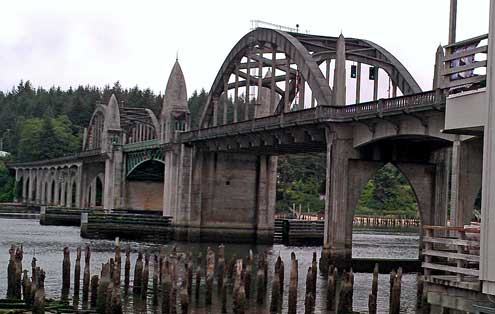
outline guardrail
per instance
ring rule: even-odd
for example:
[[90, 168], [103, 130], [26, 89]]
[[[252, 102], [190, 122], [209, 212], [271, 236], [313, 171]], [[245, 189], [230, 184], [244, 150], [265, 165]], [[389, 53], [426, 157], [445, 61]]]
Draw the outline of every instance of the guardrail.
[[423, 254], [424, 258], [422, 265], [425, 277], [432, 276], [433, 272], [445, 275], [451, 275], [448, 280], [460, 282], [463, 281], [468, 277], [472, 280], [477, 280], [479, 277], [479, 228], [473, 228], [434, 226], [423, 226], [424, 234], [423, 240], [424, 246]]
[[486, 70], [485, 74], [475, 73], [476, 69], [487, 67], [487, 58], [488, 48], [487, 44], [482, 44], [480, 43], [488, 38], [488, 34], [483, 35], [472, 38], [444, 46], [445, 50], [445, 56], [441, 59], [441, 63], [443, 63], [443, 68], [441, 72], [442, 79], [441, 87], [446, 89], [464, 87], [464, 86], [468, 87], [472, 84], [480, 84], [486, 81]]
[[296, 125], [301, 125], [315, 123], [320, 121], [339, 122], [346, 122], [358, 119], [373, 118], [380, 117], [384, 115], [420, 110], [445, 103], [445, 97], [440, 90], [434, 90], [412, 95], [408, 95], [347, 106], [319, 106], [312, 108], [279, 114], [256, 119], [249, 120], [206, 128], [202, 129], [198, 129], [182, 133], [180, 138], [182, 142], [190, 142], [197, 141], [225, 136], [234, 136], [257, 131], [261, 131]]

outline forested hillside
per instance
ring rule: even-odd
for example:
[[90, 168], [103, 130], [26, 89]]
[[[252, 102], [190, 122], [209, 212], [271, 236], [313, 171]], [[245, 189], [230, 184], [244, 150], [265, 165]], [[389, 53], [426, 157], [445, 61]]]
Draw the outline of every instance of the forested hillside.
[[[0, 136], [3, 140], [3, 150], [11, 153], [10, 161], [27, 161], [57, 157], [80, 151], [83, 130], [88, 124], [97, 102], [107, 103], [112, 93], [116, 94], [118, 100], [128, 106], [149, 108], [159, 116], [163, 99], [161, 94], [156, 94], [149, 89], [141, 89], [137, 86], [130, 89], [123, 89], [119, 82], [100, 88], [92, 86], [81, 86], [64, 90], [58, 87], [47, 89], [34, 87], [28, 81], [20, 83], [9, 92], [0, 92]], [[284, 211], [293, 206], [314, 212], [322, 212], [324, 207], [323, 195], [325, 191], [325, 157], [320, 154], [299, 154], [279, 157], [279, 163], [277, 190], [277, 210]], [[387, 165], [365, 186], [356, 213], [367, 214], [417, 216], [417, 207], [413, 192], [403, 176], [391, 165]], [[202, 90], [193, 92], [188, 101], [193, 128], [197, 126], [201, 110], [207, 99], [207, 93]], [[12, 201], [13, 179], [9, 176], [4, 164], [0, 161], [0, 201]], [[229, 100], [227, 116], [231, 117], [233, 113], [232, 100]], [[241, 109], [239, 116], [245, 116]]]

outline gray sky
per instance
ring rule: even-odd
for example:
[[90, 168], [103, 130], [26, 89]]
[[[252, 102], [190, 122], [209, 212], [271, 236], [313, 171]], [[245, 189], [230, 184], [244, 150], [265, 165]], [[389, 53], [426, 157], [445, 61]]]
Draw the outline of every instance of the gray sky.
[[[296, 23], [315, 34], [338, 36], [342, 30], [344, 36], [362, 38], [373, 41], [390, 51], [407, 67], [423, 89], [431, 89], [434, 55], [439, 43], [446, 44], [448, 32], [448, 20], [449, 0], [388, 0], [258, 1], [195, 1], [189, 0], [167, 1], [36, 1], [2, 1], [0, 9], [0, 90], [9, 90], [21, 80], [29, 80], [36, 86], [48, 87], [58, 85], [65, 87], [90, 84], [100, 86], [119, 80], [124, 87], [139, 86], [143, 88], [149, 87], [156, 92], [163, 92], [177, 52], [185, 76], [189, 95], [195, 89], [209, 89], [218, 70], [232, 47], [251, 27], [250, 20], [257, 19], [294, 27]], [[488, 14], [489, 0], [459, 0], [458, 40], [479, 35], [488, 32]]]

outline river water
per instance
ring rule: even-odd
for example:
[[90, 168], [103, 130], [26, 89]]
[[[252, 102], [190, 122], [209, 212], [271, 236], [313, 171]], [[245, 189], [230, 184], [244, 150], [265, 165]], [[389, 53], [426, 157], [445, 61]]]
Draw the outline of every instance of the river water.
[[[78, 227], [42, 226], [34, 219], [10, 219], [0, 218], [0, 299], [6, 295], [6, 274], [9, 257], [8, 251], [11, 244], [24, 244], [24, 268], [30, 269], [31, 258], [35, 255], [39, 266], [45, 270], [46, 274], [45, 286], [47, 297], [59, 299], [61, 290], [62, 252], [64, 246], [69, 246], [71, 250], [71, 265], [74, 269], [75, 259], [75, 249], [79, 246], [83, 247], [85, 243], [90, 243], [92, 249], [91, 274], [99, 274], [101, 265], [114, 255], [114, 241], [81, 239]], [[353, 235], [353, 257], [398, 258], [410, 259], [418, 257], [418, 237], [417, 233], [382, 230], [356, 230]], [[268, 257], [270, 266], [267, 298], [264, 304], [269, 304], [273, 266], [278, 255], [282, 256], [285, 266], [285, 281], [283, 313], [287, 313], [288, 283], [291, 251], [295, 253], [299, 262], [299, 274], [298, 313], [304, 313], [304, 297], [306, 272], [311, 263], [313, 251], [317, 253], [319, 258], [321, 247], [302, 247], [277, 244], [272, 246], [227, 244], [225, 248], [226, 262], [234, 254], [245, 257], [251, 248], [255, 254], [267, 250], [271, 253]], [[358, 272], [355, 276], [354, 295], [354, 311], [367, 312], [368, 296], [370, 292], [372, 274]], [[415, 313], [416, 291], [416, 274], [404, 274], [402, 283], [401, 306], [401, 313]], [[389, 275], [379, 275], [378, 313], [388, 313], [389, 283]], [[180, 252], [192, 251], [195, 257], [200, 250], [205, 256], [207, 246], [216, 248], [217, 244], [176, 242], [163, 245], [168, 253], [174, 244]], [[145, 303], [134, 300], [123, 299], [126, 313], [157, 313], [150, 300]], [[326, 313], [326, 283], [322, 276], [318, 276], [315, 313]], [[193, 300], [191, 313], [220, 313], [218, 300], [214, 292], [213, 306], [207, 308], [201, 301], [197, 306]], [[141, 245], [152, 253], [158, 253], [161, 246], [151, 243], [129, 242], [134, 253]], [[265, 306], [260, 308], [252, 304], [248, 313], [268, 313]], [[137, 254], [132, 254], [131, 277], [134, 267], [134, 263]], [[84, 269], [84, 254], [80, 265]], [[150, 279], [153, 272], [150, 264]], [[124, 248], [127, 242], [122, 242]]]

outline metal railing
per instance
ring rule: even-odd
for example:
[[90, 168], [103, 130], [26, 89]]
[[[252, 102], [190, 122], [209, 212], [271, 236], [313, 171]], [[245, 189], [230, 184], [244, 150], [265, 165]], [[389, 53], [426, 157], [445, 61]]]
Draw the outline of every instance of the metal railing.
[[423, 240], [424, 246], [423, 254], [424, 258], [422, 265], [426, 277], [432, 276], [433, 272], [436, 274], [440, 273], [445, 279], [458, 282], [464, 281], [468, 276], [472, 280], [478, 280], [479, 276], [479, 232], [479, 228], [450, 227], [440, 226], [423, 226], [424, 234]]
[[[486, 80], [487, 55], [488, 51], [488, 45], [481, 43], [488, 38], [488, 34], [486, 34], [444, 46], [446, 55], [442, 58], [443, 67], [441, 74], [442, 79], [441, 88], [447, 89], [464, 87], [469, 88], [474, 84], [483, 84]], [[476, 70], [481, 68], [485, 68], [480, 73], [476, 73]]]

